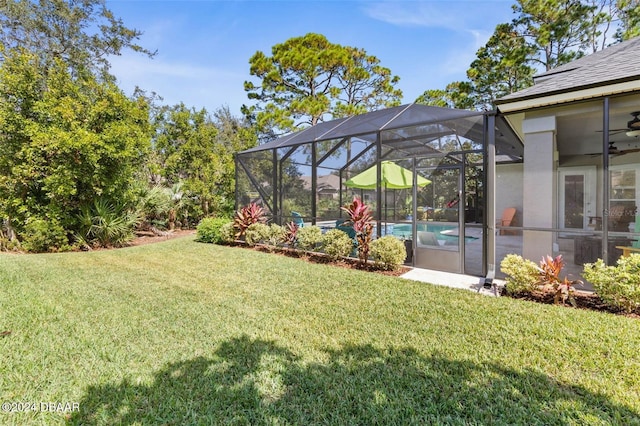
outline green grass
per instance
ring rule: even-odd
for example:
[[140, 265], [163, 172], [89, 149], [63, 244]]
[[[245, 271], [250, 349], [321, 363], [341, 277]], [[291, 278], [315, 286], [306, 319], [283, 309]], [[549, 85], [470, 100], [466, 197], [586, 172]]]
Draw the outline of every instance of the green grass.
[[79, 412], [0, 413], [0, 424], [270, 424], [640, 424], [640, 320], [504, 298], [490, 298], [463, 291], [353, 270], [348, 270], [250, 250], [195, 243], [190, 237], [150, 245], [110, 251], [37, 255], [0, 255], [0, 331], [11, 330], [10, 336], [0, 337], [0, 401], [78, 402]]

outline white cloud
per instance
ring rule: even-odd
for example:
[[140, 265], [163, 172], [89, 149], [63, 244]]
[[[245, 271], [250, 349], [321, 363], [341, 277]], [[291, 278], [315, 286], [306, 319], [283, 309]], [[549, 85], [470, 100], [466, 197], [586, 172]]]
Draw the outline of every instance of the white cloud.
[[452, 9], [450, 2], [436, 2], [390, 2], [369, 4], [364, 8], [365, 14], [374, 19], [394, 25], [403, 26], [414, 26], [444, 28], [456, 30], [464, 28], [464, 23], [460, 21], [460, 15], [455, 13]]

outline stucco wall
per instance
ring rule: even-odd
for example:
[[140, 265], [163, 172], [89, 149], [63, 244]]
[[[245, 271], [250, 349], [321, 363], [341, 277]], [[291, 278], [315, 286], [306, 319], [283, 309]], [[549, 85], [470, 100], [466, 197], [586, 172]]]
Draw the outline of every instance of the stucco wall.
[[516, 207], [516, 213], [514, 226], [522, 226], [523, 186], [523, 163], [517, 163], [513, 164], [496, 165], [496, 219], [500, 218], [504, 209], [510, 207]]

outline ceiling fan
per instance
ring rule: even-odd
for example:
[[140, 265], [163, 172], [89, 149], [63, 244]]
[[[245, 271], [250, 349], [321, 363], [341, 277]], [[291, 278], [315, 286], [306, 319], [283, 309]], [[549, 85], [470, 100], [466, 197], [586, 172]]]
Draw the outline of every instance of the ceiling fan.
[[633, 118], [627, 122], [627, 127], [618, 129], [611, 129], [610, 132], [611, 134], [615, 134], [623, 132], [626, 132], [626, 135], [630, 137], [635, 137], [640, 136], [640, 111], [636, 111], [630, 113]]
[[[640, 148], [620, 149], [615, 145], [618, 141], [609, 141], [608, 152], [608, 154], [612, 156], [616, 156], [634, 152], [640, 152]], [[594, 156], [598, 156], [602, 154], [601, 152], [599, 153], [593, 153], [587, 155]], [[639, 133], [640, 135], [640, 131], [639, 129]]]

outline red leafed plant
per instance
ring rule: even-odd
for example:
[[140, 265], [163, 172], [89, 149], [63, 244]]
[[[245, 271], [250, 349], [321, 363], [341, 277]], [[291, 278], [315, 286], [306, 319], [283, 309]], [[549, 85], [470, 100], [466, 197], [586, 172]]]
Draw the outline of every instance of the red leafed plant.
[[563, 279], [560, 278], [560, 274], [565, 264], [560, 254], [554, 258], [547, 255], [546, 257], [543, 257], [540, 263], [540, 284], [544, 287], [551, 287], [554, 291], [554, 303], [559, 303], [560, 301], [564, 304], [568, 300], [575, 308], [576, 304], [574, 297], [574, 284], [583, 284], [580, 280], [571, 281], [566, 277]]
[[357, 197], [354, 197], [353, 203], [345, 207], [340, 208], [347, 213], [349, 220], [344, 223], [347, 225], [351, 225], [355, 232], [356, 236], [359, 261], [363, 264], [367, 262], [369, 255], [370, 245], [372, 238], [373, 228], [372, 221], [373, 219], [370, 208]]
[[255, 223], [266, 223], [266, 219], [264, 209], [260, 206], [254, 203], [251, 203], [237, 211], [234, 218], [234, 229], [236, 230], [235, 237], [239, 239], [246, 233], [246, 229], [251, 225]]
[[282, 243], [289, 245], [287, 246], [292, 247], [295, 245], [297, 238], [298, 225], [293, 221], [285, 224], [285, 231]]

